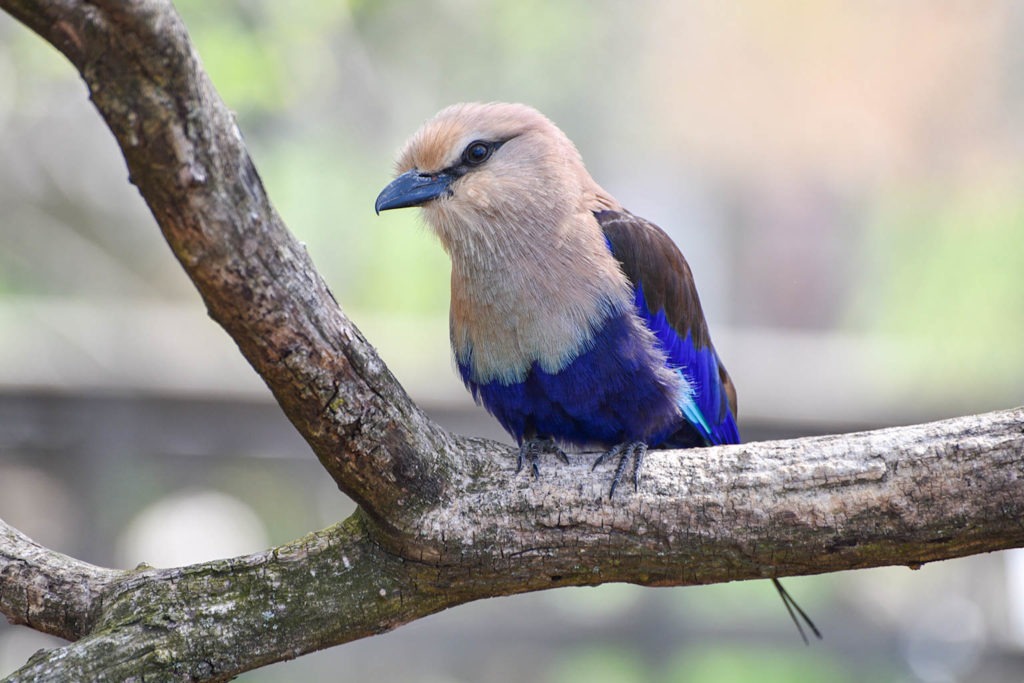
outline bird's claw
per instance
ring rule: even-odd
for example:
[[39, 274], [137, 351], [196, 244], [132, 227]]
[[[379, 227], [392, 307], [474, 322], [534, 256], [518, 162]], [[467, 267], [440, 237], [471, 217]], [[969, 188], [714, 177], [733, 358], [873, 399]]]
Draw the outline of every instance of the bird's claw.
[[563, 450], [550, 438], [532, 438], [524, 441], [520, 446], [517, 458], [516, 474], [522, 471], [524, 466], [528, 461], [534, 479], [539, 479], [539, 461], [542, 453], [551, 453], [555, 455], [565, 464], [570, 464], [569, 458]]
[[614, 473], [609, 493], [609, 499], [611, 499], [622, 478], [630, 458], [634, 459], [633, 476], [634, 490], [638, 492], [642, 465], [648, 448], [647, 444], [642, 442], [630, 442], [616, 445], [603, 453], [593, 462], [592, 471], [599, 465], [618, 456], [619, 460]]

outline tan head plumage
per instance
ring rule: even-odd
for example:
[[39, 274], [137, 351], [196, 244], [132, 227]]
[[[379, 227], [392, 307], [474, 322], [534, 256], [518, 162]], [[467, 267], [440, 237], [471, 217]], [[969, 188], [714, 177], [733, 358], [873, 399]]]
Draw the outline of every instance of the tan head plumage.
[[[398, 174], [414, 170], [423, 174], [436, 174], [449, 170], [457, 174], [446, 193], [436, 200], [423, 205], [425, 216], [450, 252], [459, 239], [471, 239], [476, 230], [466, 230], [467, 225], [477, 228], [502, 224], [505, 218], [514, 218], [518, 227], [556, 226], [564, 222], [567, 213], [620, 207], [589, 175], [575, 146], [561, 130], [537, 110], [522, 104], [496, 103], [463, 103], [447, 107], [421, 126], [403, 148], [396, 166]], [[472, 169], [462, 163], [467, 148], [476, 141], [499, 144], [485, 164]]]
[[630, 285], [609, 250], [593, 212], [605, 209], [621, 210], [621, 206], [590, 177], [574, 144], [553, 123], [533, 108], [521, 104], [473, 103], [450, 106], [425, 123], [407, 142], [397, 162], [398, 178], [378, 197], [378, 210], [418, 205], [452, 259], [451, 331], [453, 348], [460, 361], [472, 356], [476, 379], [520, 380], [534, 361], [549, 371], [557, 370], [585, 348], [591, 331], [611, 312], [632, 306]]
[[430, 119], [408, 140], [399, 156], [395, 171], [402, 173], [414, 168], [427, 173], [436, 172], [455, 164], [465, 147], [471, 142], [479, 139], [508, 140], [528, 134], [543, 136], [549, 144], [560, 148], [582, 164], [576, 149], [564, 134], [549, 120], [536, 110], [523, 104], [495, 103], [461, 103], [447, 107]]

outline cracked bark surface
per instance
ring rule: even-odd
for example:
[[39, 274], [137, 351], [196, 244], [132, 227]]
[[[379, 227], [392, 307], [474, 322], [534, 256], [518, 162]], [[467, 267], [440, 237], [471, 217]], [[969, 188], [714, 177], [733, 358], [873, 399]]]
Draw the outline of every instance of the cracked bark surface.
[[500, 444], [448, 434], [422, 415], [334, 299], [300, 244], [290, 235], [269, 202], [232, 116], [206, 77], [180, 18], [167, 0], [0, 0], [1, 7], [61, 50], [83, 76], [96, 106], [124, 153], [131, 177], [214, 319], [225, 328], [339, 487], [361, 506], [350, 519], [282, 546], [248, 556], [178, 568], [123, 571], [95, 567], [44, 548], [0, 521], [0, 610], [10, 621], [69, 639], [70, 645], [37, 655], [8, 680], [225, 680], [259, 666], [388, 630], [441, 609], [477, 599], [556, 587], [622, 581], [648, 585], [687, 585], [898, 564], [909, 565], [1024, 545], [1024, 408], [921, 425], [854, 434], [648, 454], [641, 490], [606, 498], [607, 468], [592, 476], [587, 459], [545, 467], [542, 480], [514, 476], [515, 453]]

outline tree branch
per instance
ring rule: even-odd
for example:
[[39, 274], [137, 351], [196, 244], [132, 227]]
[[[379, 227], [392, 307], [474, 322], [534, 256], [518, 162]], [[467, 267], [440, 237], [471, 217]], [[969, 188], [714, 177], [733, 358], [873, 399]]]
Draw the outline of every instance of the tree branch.
[[300, 243], [289, 233], [269, 201], [233, 117], [212, 86], [176, 12], [168, 0], [139, 0], [104, 2], [2, 0], [0, 6], [59, 48], [81, 72], [96, 106], [122, 149], [130, 174], [182, 266], [194, 282], [211, 315], [229, 333], [338, 485], [365, 509], [382, 520], [381, 511], [394, 509], [399, 499], [410, 516], [448, 494], [449, 453], [456, 449], [451, 437], [423, 416], [357, 329], [341, 311]]
[[416, 408], [357, 329], [342, 313], [300, 244], [288, 233], [268, 200], [233, 119], [202, 70], [181, 21], [167, 0], [0, 0], [2, 7], [59, 48], [83, 74], [93, 100], [124, 153], [131, 176], [212, 316], [227, 330], [340, 487], [358, 502], [361, 510], [344, 523], [264, 553], [177, 569], [118, 571], [96, 568], [44, 549], [5, 525], [0, 525], [0, 609], [10, 620], [78, 641], [32, 659], [12, 680], [85, 680], [150, 676], [186, 680], [226, 680], [243, 671], [388, 629], [443, 608], [476, 599], [559, 586], [624, 581], [649, 585], [684, 585], [895, 564], [910, 565], [1024, 544], [1024, 408], [879, 432], [649, 454], [641, 491], [607, 500], [606, 478], [591, 475], [588, 462], [546, 468], [540, 481], [514, 476], [511, 450], [494, 443], [448, 435]]
[[[185, 680], [225, 680], [245, 670], [390, 629], [441, 609], [481, 598], [562, 586], [624, 581], [648, 585], [684, 585], [899, 564], [917, 567], [926, 562], [1024, 545], [1024, 408], [915, 426], [848, 435], [652, 454], [641, 492], [609, 503], [604, 479], [590, 477], [588, 462], [547, 469], [541, 482], [511, 478], [512, 458], [483, 472], [453, 505], [436, 507], [421, 519], [419, 536], [397, 550], [382, 547], [378, 527], [359, 512], [344, 523], [264, 553], [177, 569], [115, 572], [82, 564], [45, 550], [15, 532], [2, 535], [0, 611], [23, 624], [25, 591], [35, 587], [35, 601], [59, 616], [32, 619], [31, 626], [80, 641], [28, 662], [11, 680], [93, 680], [102, 672], [114, 680], [144, 673]], [[16, 573], [27, 559], [44, 568], [44, 582]], [[61, 609], [71, 612], [70, 626], [56, 627]], [[493, 453], [489, 443], [479, 442], [475, 452], [483, 457]], [[86, 589], [73, 585], [85, 574]]]
[[[370, 539], [358, 514], [343, 523], [269, 551], [239, 558], [174, 569], [143, 568], [120, 572], [88, 568], [105, 576], [87, 576], [91, 599], [80, 601], [87, 622], [60, 635], [67, 637], [88, 636], [49, 655], [37, 656], [9, 679], [13, 681], [62, 680], [124, 680], [152, 675], [173, 680], [226, 680], [241, 672], [340, 642], [378, 633], [422, 615], [428, 601], [405, 602], [405, 594], [416, 590], [412, 583], [422, 572], [409, 572], [400, 558], [386, 553]], [[35, 595], [57, 611], [68, 596], [68, 582], [86, 575], [81, 569], [74, 573], [58, 563]], [[426, 614], [445, 606], [436, 597]], [[48, 563], [53, 564], [56, 553], [49, 552]], [[46, 625], [34, 620], [29, 625], [37, 628]], [[13, 577], [12, 586], [20, 585], [21, 577]], [[96, 620], [97, 607], [102, 605], [102, 616]], [[6, 576], [5, 564], [0, 564], [0, 575]]]
[[91, 630], [97, 621], [101, 605], [99, 599], [117, 578], [119, 572], [93, 566], [45, 548], [0, 520], [0, 610], [12, 623], [23, 624], [37, 630], [71, 640]]

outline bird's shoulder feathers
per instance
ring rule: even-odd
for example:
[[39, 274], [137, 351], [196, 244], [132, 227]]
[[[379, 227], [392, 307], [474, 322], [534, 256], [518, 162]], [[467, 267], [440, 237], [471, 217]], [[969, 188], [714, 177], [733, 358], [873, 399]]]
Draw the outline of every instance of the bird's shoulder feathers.
[[682, 338], [692, 333], [694, 344], [698, 347], [709, 346], [710, 338], [692, 273], [686, 260], [672, 239], [658, 225], [625, 211], [601, 210], [594, 214], [615, 257], [633, 286], [642, 286], [647, 304], [652, 312], [663, 311], [669, 324]]

